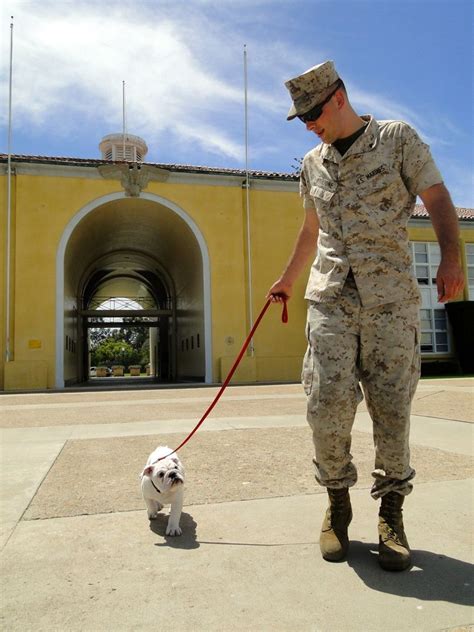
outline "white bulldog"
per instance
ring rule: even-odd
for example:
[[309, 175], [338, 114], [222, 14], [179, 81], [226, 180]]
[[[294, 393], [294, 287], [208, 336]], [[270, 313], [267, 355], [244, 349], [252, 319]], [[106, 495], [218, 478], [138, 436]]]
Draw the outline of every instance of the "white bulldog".
[[159, 511], [166, 505], [171, 505], [169, 518], [166, 530], [166, 535], [175, 536], [181, 535], [182, 531], [179, 525], [183, 504], [183, 496], [185, 477], [184, 469], [180, 460], [176, 454], [171, 454], [172, 450], [166, 446], [160, 446], [150, 454], [145, 467], [141, 475], [141, 486], [142, 494], [148, 510], [148, 518], [152, 520], [156, 519]]

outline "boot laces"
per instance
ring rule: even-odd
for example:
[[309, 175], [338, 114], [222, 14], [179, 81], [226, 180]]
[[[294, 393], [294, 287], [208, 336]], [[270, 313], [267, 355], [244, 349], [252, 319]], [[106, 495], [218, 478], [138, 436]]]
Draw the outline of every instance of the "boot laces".
[[391, 541], [399, 545], [403, 545], [402, 540], [400, 536], [390, 524], [386, 523], [386, 527], [384, 531], [385, 533], [384, 532], [385, 537], [383, 539], [384, 542]]
[[328, 515], [329, 524], [331, 525], [332, 521], [336, 521], [338, 516], [344, 514], [347, 509], [347, 489], [329, 489], [328, 493], [330, 500], [330, 506], [329, 510]]
[[403, 544], [403, 530], [402, 509], [400, 499], [394, 494], [388, 494], [383, 497], [380, 515], [384, 520], [385, 524], [385, 541], [391, 540], [398, 544]]

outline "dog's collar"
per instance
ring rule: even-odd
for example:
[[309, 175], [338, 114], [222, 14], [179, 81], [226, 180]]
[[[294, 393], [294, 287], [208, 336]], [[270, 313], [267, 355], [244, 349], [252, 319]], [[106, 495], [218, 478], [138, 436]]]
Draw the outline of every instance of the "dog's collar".
[[151, 477], [149, 477], [149, 479], [156, 491], [160, 494], [161, 494], [160, 490], [157, 488], [153, 481]]

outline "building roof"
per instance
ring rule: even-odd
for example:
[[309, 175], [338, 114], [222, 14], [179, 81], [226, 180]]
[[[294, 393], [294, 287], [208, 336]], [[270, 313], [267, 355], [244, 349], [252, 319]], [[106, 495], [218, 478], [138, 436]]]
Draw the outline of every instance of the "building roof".
[[[44, 164], [81, 167], [95, 167], [107, 164], [120, 164], [122, 163], [103, 159], [89, 159], [65, 157], [38, 156], [22, 155], [12, 155], [11, 160], [17, 163]], [[173, 172], [192, 173], [197, 173], [213, 175], [232, 175], [245, 177], [246, 173], [244, 169], [217, 168], [204, 166], [187, 165], [156, 163], [146, 161], [141, 164], [168, 170]], [[285, 173], [249, 170], [249, 176], [253, 178], [272, 179], [290, 181], [299, 179], [299, 174], [295, 173]], [[0, 163], [7, 161], [7, 154], [0, 154]]]
[[[459, 219], [464, 220], [469, 220], [474, 221], [474, 208], [455, 207]], [[416, 204], [414, 210], [412, 214], [412, 218], [429, 219], [429, 215], [424, 205], [420, 204]]]
[[[96, 167], [106, 164], [122, 164], [102, 159], [94, 159], [63, 157], [20, 155], [11, 155], [11, 161], [18, 163], [43, 164], [80, 167]], [[199, 174], [220, 175], [227, 175], [245, 177], [247, 172], [243, 169], [218, 168], [203, 166], [171, 164], [144, 162], [143, 164], [175, 172]], [[300, 178], [298, 173], [284, 173], [253, 170], [249, 170], [249, 178], [266, 179], [285, 181], [296, 181]], [[456, 207], [458, 217], [462, 220], [474, 221], [474, 208]], [[411, 217], [418, 219], [429, 219], [429, 215], [423, 204], [416, 204]], [[7, 154], [0, 154], [0, 163], [7, 162]]]

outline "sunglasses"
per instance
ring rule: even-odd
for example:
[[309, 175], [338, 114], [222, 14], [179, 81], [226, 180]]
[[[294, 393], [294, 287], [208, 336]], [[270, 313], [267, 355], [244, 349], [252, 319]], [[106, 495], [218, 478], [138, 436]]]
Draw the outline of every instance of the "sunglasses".
[[336, 92], [340, 89], [341, 85], [339, 82], [335, 90], [328, 95], [323, 101], [319, 103], [306, 113], [297, 116], [304, 124], [311, 121], [315, 121], [321, 116], [324, 105], [328, 103], [332, 98]]

